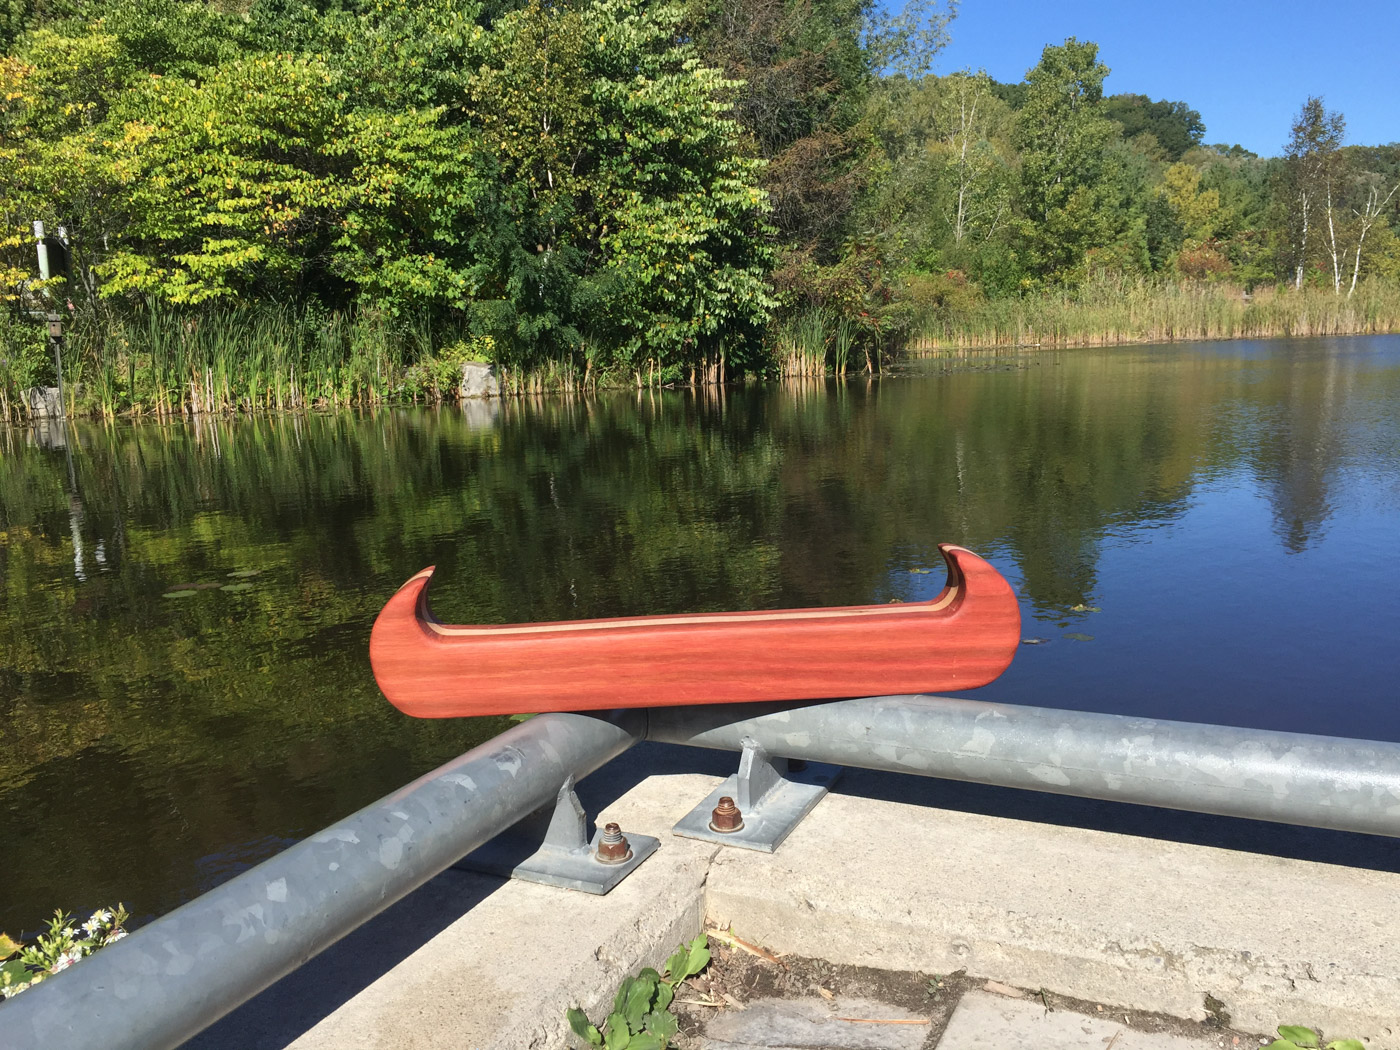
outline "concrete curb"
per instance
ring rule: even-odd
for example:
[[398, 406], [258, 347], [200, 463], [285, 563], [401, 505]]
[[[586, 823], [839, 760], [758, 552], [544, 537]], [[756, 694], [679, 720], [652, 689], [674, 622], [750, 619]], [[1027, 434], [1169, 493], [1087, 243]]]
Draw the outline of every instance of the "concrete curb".
[[[828, 797], [772, 858], [727, 849], [717, 857], [707, 885], [708, 916], [775, 950], [855, 965], [939, 973], [960, 969], [1014, 985], [1198, 1020], [1206, 1018], [1205, 995], [1219, 1000], [1237, 1028], [1270, 1033], [1280, 1023], [1320, 1024], [1326, 1031], [1400, 1046], [1400, 875], [925, 807], [837, 792]], [[841, 792], [860, 788], [861, 774], [851, 774]]]

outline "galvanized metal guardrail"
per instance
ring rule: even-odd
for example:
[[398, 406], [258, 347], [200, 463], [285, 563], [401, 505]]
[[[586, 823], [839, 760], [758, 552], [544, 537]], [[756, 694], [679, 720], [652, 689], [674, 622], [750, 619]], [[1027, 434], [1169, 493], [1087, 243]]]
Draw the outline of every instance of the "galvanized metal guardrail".
[[1400, 745], [951, 699], [903, 696], [804, 704], [729, 705], [598, 714], [545, 714], [529, 720], [202, 896], [0, 1007], [0, 1046], [9, 1050], [161, 1050], [188, 1039], [480, 845], [553, 799], [566, 778], [584, 776], [642, 739], [738, 751], [747, 738], [777, 756], [1355, 832], [1400, 836]]
[[799, 706], [773, 704], [651, 709], [648, 720], [647, 739], [737, 751], [750, 736], [772, 755], [955, 780], [1351, 832], [1400, 837], [1400, 744], [945, 698], [902, 696]]
[[642, 738], [646, 718], [636, 711], [610, 718], [568, 714], [540, 715], [508, 731], [214, 889], [0, 1006], [0, 1047], [10, 1050], [149, 1050], [176, 1047], [457, 861], [465, 853], [553, 799], [567, 776], [583, 777]]

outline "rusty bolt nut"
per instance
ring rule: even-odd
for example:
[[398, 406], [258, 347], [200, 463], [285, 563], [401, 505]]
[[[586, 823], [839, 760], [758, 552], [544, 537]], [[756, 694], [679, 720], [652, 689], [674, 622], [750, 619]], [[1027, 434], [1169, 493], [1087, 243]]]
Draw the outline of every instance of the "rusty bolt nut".
[[712, 811], [712, 817], [709, 826], [712, 831], [723, 833], [732, 833], [740, 830], [745, 826], [740, 810], [736, 807], [732, 798], [728, 796], [724, 796], [719, 799], [717, 807]]
[[619, 825], [615, 823], [608, 823], [605, 828], [596, 852], [596, 857], [599, 862], [607, 864], [618, 864], [623, 863], [632, 858], [633, 854], [627, 839], [623, 836]]

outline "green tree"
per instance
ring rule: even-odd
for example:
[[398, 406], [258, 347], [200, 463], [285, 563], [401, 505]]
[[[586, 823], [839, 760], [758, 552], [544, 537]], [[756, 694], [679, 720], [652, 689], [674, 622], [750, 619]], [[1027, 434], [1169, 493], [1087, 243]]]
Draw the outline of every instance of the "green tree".
[[1396, 240], [1393, 225], [1400, 208], [1400, 148], [1392, 147], [1350, 148], [1343, 151], [1346, 174], [1346, 203], [1351, 215], [1348, 225], [1352, 271], [1348, 287], [1348, 299], [1354, 294], [1364, 259], [1370, 269], [1385, 269], [1396, 251]]
[[[24, 147], [27, 143], [33, 89], [30, 85], [34, 71], [33, 67], [16, 58], [0, 57], [0, 165], [14, 180], [21, 172], [21, 165], [26, 162]], [[23, 249], [27, 247], [25, 219], [14, 193], [13, 185], [0, 198], [0, 308], [18, 299], [18, 286], [30, 272], [23, 259]]]
[[961, 248], [969, 238], [982, 241], [992, 238], [1011, 218], [1005, 136], [1008, 124], [1006, 107], [992, 94], [987, 74], [958, 73], [943, 79], [938, 124], [943, 151], [946, 219], [955, 245]]
[[1034, 270], [1046, 280], [1065, 281], [1083, 275], [1090, 252], [1111, 243], [1116, 232], [1109, 208], [1106, 149], [1116, 130], [1102, 112], [1102, 84], [1110, 70], [1098, 60], [1098, 45], [1070, 38], [1062, 45], [1045, 47], [1040, 63], [1027, 73], [1027, 99], [1017, 115], [1014, 140], [1021, 153], [1021, 200], [1028, 253]]
[[589, 194], [603, 209], [595, 223], [601, 264], [591, 285], [598, 334], [636, 371], [650, 354], [663, 369], [725, 356], [739, 365], [772, 306], [765, 279], [772, 258], [766, 242], [768, 201], [759, 184], [762, 162], [743, 156], [726, 97], [739, 87], [675, 40], [681, 21], [680, 8], [648, 5], [642, 0], [603, 0], [588, 9], [590, 94], [601, 115], [595, 135], [596, 171]]
[[1215, 242], [1215, 237], [1225, 219], [1218, 189], [1201, 188], [1201, 174], [1195, 167], [1183, 162], [1177, 162], [1166, 171], [1161, 193], [1175, 221], [1182, 233], [1183, 242], [1174, 259], [1176, 271], [1186, 277], [1201, 278], [1221, 275], [1228, 270], [1228, 261]]
[[771, 202], [775, 241], [786, 248], [811, 255], [828, 264], [839, 257], [853, 211], [870, 180], [876, 158], [870, 134], [859, 125], [874, 69], [860, 38], [870, 0], [735, 0], [690, 0], [683, 31], [694, 41], [700, 54], [736, 84], [733, 114], [749, 138], [751, 151], [768, 162], [761, 177]]
[[985, 73], [964, 71], [941, 77], [927, 77], [917, 81], [890, 77], [871, 98], [871, 121], [879, 129], [887, 160], [880, 182], [866, 202], [861, 224], [877, 231], [889, 254], [919, 269], [977, 269], [990, 245], [1001, 244], [1012, 220], [1014, 177], [1010, 139], [1012, 112], [992, 91], [992, 82]]
[[26, 0], [0, 0], [0, 50], [7, 50], [23, 30], [29, 13]]
[[1104, 99], [1103, 114], [1120, 125], [1124, 139], [1133, 140], [1140, 136], [1149, 137], [1164, 159], [1179, 162], [1187, 151], [1201, 143], [1206, 129], [1200, 114], [1182, 101], [1153, 101], [1143, 94], [1117, 94]]
[[[1344, 118], [1338, 113], [1326, 110], [1320, 97], [1309, 96], [1291, 126], [1290, 137], [1285, 149], [1278, 196], [1283, 212], [1283, 233], [1294, 276], [1295, 289], [1301, 287], [1310, 252], [1318, 241], [1313, 232], [1320, 219], [1332, 226], [1333, 214], [1333, 188], [1338, 176], [1338, 153], [1345, 130]], [[1336, 288], [1340, 288], [1340, 272], [1335, 271]]]
[[100, 267], [106, 294], [146, 293], [177, 303], [195, 304], [256, 288], [274, 296], [296, 290], [308, 268], [329, 242], [329, 220], [341, 200], [328, 166], [329, 146], [341, 133], [334, 72], [318, 60], [280, 55], [253, 55], [222, 64], [203, 83], [153, 76], [126, 97], [122, 138], [116, 147], [131, 216], [124, 243]]

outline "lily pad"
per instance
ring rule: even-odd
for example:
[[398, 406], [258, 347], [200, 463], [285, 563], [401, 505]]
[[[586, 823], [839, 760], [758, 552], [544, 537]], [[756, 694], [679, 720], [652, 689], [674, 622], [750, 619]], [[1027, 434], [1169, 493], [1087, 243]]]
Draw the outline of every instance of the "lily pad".
[[244, 578], [256, 576], [261, 574], [263, 570], [259, 569], [243, 569], [230, 572], [226, 575], [230, 578]]
[[1080, 613], [1086, 612], [1093, 613], [1097, 613], [1102, 611], [1100, 607], [1094, 606], [1090, 606], [1083, 604], [1079, 604], [1072, 606], [1070, 611]]
[[1094, 641], [1094, 636], [1077, 632], [1066, 633], [1065, 637], [1071, 640], [1082, 642]]
[[168, 591], [163, 593], [161, 597], [169, 599], [186, 598], [194, 595], [199, 592], [192, 588], [185, 588]]
[[913, 568], [908, 571], [912, 574], [930, 574], [931, 570], [924, 568]]
[[243, 582], [222, 585], [219, 589], [225, 592], [239, 592], [253, 589], [255, 585], [251, 583]]
[[1049, 639], [1041, 637], [1028, 637], [1021, 640], [1021, 644], [1026, 645], [1040, 645], [1049, 643]]

